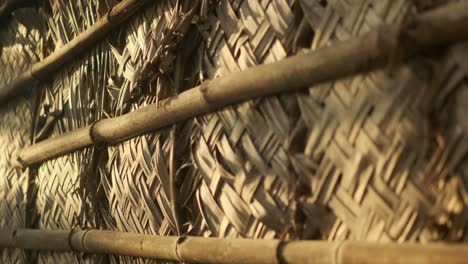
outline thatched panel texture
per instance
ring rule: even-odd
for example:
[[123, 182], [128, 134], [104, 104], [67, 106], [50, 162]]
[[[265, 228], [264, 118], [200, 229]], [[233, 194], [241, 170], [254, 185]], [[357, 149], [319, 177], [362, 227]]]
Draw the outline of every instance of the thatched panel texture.
[[[297, 118], [297, 103], [295, 97], [287, 95], [254, 100], [197, 118], [198, 130], [192, 135], [194, 144], [192, 150], [193, 161], [201, 175], [201, 182], [194, 198], [203, 220], [199, 235], [206, 235], [220, 237], [233, 237], [237, 236], [270, 239], [276, 237], [282, 238], [291, 226], [294, 215], [293, 193], [291, 188], [295, 180], [289, 172], [289, 162], [286, 143], [291, 129]], [[273, 62], [284, 58], [293, 52], [297, 23], [295, 19], [297, 3], [276, 0], [263, 2], [253, 1], [220, 1], [204, 22], [209, 25], [209, 30], [204, 34], [205, 44], [201, 60], [203, 78], [210, 79], [225, 75], [230, 72], [243, 70], [258, 64]]]
[[[176, 150], [176, 144], [188, 145], [191, 122], [186, 124], [176, 125], [156, 133], [140, 136], [107, 148], [107, 159], [101, 159], [99, 164], [102, 188], [108, 201], [108, 212], [103, 215], [108, 229], [113, 230], [159, 235], [180, 235], [183, 229], [188, 228], [182, 226], [178, 197], [183, 198], [189, 195], [178, 191], [176, 185], [181, 185], [184, 160], [188, 153], [186, 148]], [[194, 50], [193, 43], [187, 47], [181, 46], [180, 42], [192, 37], [188, 32], [194, 12], [198, 12], [198, 1], [161, 1], [150, 6], [128, 24], [122, 34], [124, 41], [121, 46], [112, 48], [119, 65], [118, 74], [110, 79], [108, 88], [109, 104], [106, 110], [108, 116], [115, 117], [176, 94], [181, 88], [194, 86], [194, 82], [186, 79], [193, 79], [184, 74], [191, 64], [181, 60], [188, 49]], [[119, 263], [145, 263], [151, 261], [126, 257], [118, 257]]]
[[[372, 241], [409, 241], [458, 240], [466, 227], [466, 193], [461, 196], [458, 191], [464, 190], [463, 177], [456, 170], [467, 149], [460, 137], [443, 137], [431, 121], [440, 109], [431, 104], [433, 97], [441, 97], [430, 93], [429, 89], [447, 90], [444, 76], [437, 83], [427, 66], [443, 67], [441, 62], [422, 60], [403, 67], [396, 59], [383, 70], [315, 87], [306, 94], [270, 97], [251, 101], [197, 119], [201, 126], [194, 138], [193, 159], [203, 178], [195, 197], [209, 236], [242, 236], [263, 238], [328, 239], [334, 240], [353, 239]], [[205, 35], [206, 45], [202, 59], [203, 71], [207, 78], [213, 78], [257, 64], [278, 60], [306, 45], [316, 49], [333, 42], [362, 34], [382, 23], [403, 23], [417, 11], [409, 1], [278, 1], [221, 1], [212, 16], [208, 19], [211, 30]], [[456, 148], [453, 159], [448, 157], [453, 143]], [[463, 80], [464, 74], [459, 72], [456, 82]], [[433, 176], [434, 168], [445, 168]], [[443, 101], [437, 107], [445, 107]], [[457, 127], [456, 121], [449, 126]]]
[[[297, 134], [293, 140], [303, 147], [292, 152], [291, 161], [296, 175], [300, 175], [299, 182], [309, 194], [304, 196], [299, 205], [301, 216], [301, 238], [344, 239], [356, 239], [370, 241], [432, 241], [447, 240], [456, 241], [462, 238], [466, 223], [466, 194], [458, 192], [463, 189], [463, 177], [458, 167], [468, 149], [467, 142], [463, 140], [460, 125], [467, 122], [448, 122], [443, 129], [436, 121], [446, 106], [448, 90], [452, 84], [446, 81], [452, 73], [444, 72], [445, 64], [437, 60], [425, 59], [400, 67], [399, 62], [390, 62], [386, 69], [327, 84], [310, 90], [310, 95], [298, 97], [302, 117], [296, 128]], [[304, 1], [306, 19], [317, 32], [312, 48], [317, 48], [335, 40], [344, 40], [350, 36], [364, 32], [378, 23], [396, 23], [403, 18], [403, 23], [414, 11], [407, 1], [361, 1], [350, 7], [343, 1], [332, 2], [323, 13], [329, 18], [328, 23], [315, 23], [314, 7]], [[460, 70], [453, 81], [460, 82], [465, 74]], [[318, 215], [330, 215], [330, 221], [316, 220]], [[452, 131], [460, 134], [455, 136]]]
[[[0, 228], [26, 227], [28, 220], [27, 213], [29, 169], [21, 170], [14, 168], [11, 160], [18, 152], [22, 148], [30, 143], [34, 100], [33, 94], [19, 98], [5, 105], [0, 109], [0, 148], [1, 152], [0, 159]], [[39, 17], [35, 11], [30, 9], [16, 12], [15, 16], [0, 22], [0, 87], [10, 82], [19, 74], [41, 59], [41, 35], [43, 31]], [[0, 250], [0, 263], [26, 263], [26, 253], [21, 250]]]
[[[96, 46], [74, 62], [67, 65], [60, 71], [48, 80], [41, 80], [42, 87], [40, 103], [35, 122], [35, 142], [90, 124], [95, 121], [102, 118], [102, 107], [105, 96], [105, 88], [108, 76], [113, 72], [114, 59], [107, 44], [103, 43]], [[89, 200], [85, 188], [93, 180], [95, 169], [93, 163], [96, 153], [95, 149], [89, 148], [47, 162], [39, 166], [35, 182], [37, 186], [36, 208], [38, 216], [36, 228], [45, 229], [57, 229], [87, 227], [98, 227], [97, 211], [99, 207]], [[50, 53], [67, 43], [96, 22], [108, 9], [105, 1], [50, 1], [50, 11], [45, 13], [48, 29], [46, 53]], [[75, 263], [102, 262], [101, 257], [68, 253], [54, 253], [42, 252], [38, 254], [38, 263]]]
[[[272, 239], [283, 240], [358, 240], [370, 242], [403, 242], [466, 241], [468, 236], [468, 169], [467, 112], [468, 45], [463, 43], [427, 52], [409, 62], [401, 59], [403, 50], [391, 49], [391, 60], [380, 69], [311, 87], [304, 87], [292, 93], [258, 98], [229, 106], [117, 143], [99, 144], [99, 128], [117, 121], [107, 132], [124, 123], [139, 126], [139, 112], [93, 125], [97, 120], [118, 117], [150, 105], [159, 111], [174, 102], [171, 97], [163, 104], [157, 103], [198, 85], [196, 96], [213, 108], [204, 82], [261, 64], [268, 64], [298, 53], [316, 51], [326, 46], [360, 36], [384, 24], [402, 26], [402, 40], [394, 42], [408, 48], [413, 26], [420, 35], [428, 24], [411, 23], [417, 13], [434, 7], [444, 1], [374, 0], [218, 0], [182, 1], [162, 0], [148, 5], [104, 41], [62, 68], [56, 75], [41, 80], [35, 105], [32, 97], [9, 103], [0, 112], [0, 147], [6, 150], [0, 157], [0, 228], [29, 227], [50, 230], [85, 228], [174, 237], [168, 239], [175, 260], [185, 260], [176, 253], [186, 241], [178, 236]], [[2, 44], [0, 86], [9, 82], [33, 62], [68, 43], [106, 13], [116, 0], [43, 1], [43, 11], [48, 33], [41, 43], [38, 27], [17, 18], [1, 28]], [[14, 170], [9, 159], [32, 138], [32, 144], [85, 126], [86, 146], [94, 145], [45, 162], [26, 171]], [[74, 252], [41, 252], [37, 256], [38, 263], [166, 263], [162, 261], [123, 256], [83, 255]], [[4, 250], [1, 260], [8, 263], [26, 261], [25, 252], [18, 250]], [[371, 52], [369, 56], [359, 57], [360, 66], [345, 67], [345, 72], [363, 71], [363, 62], [384, 59]], [[386, 32], [376, 31], [371, 44], [379, 44]], [[186, 93], [182, 106], [200, 106], [186, 99], [196, 93]], [[284, 244], [280, 244], [274, 257], [280, 259]], [[297, 72], [281, 73], [280, 77], [298, 76]], [[107, 244], [118, 233], [108, 232]], [[49, 153], [57, 154], [55, 145], [49, 145]], [[249, 84], [249, 88], [268, 89], [264, 86]], [[234, 77], [219, 82], [231, 83]], [[32, 200], [30, 211], [25, 206]]]

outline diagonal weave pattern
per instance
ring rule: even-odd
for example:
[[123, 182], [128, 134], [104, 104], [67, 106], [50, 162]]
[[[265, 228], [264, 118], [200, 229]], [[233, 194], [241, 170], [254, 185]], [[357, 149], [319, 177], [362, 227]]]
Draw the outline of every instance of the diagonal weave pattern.
[[[296, 179], [291, 176], [286, 142], [296, 120], [297, 104], [295, 97], [289, 95], [252, 100], [197, 119], [199, 126], [198, 132], [194, 133], [192, 153], [193, 160], [201, 175], [201, 182], [195, 196], [197, 207], [204, 221], [199, 230], [200, 234], [221, 237], [231, 237], [236, 236], [271, 239], [277, 237], [284, 238], [291, 227], [294, 219], [295, 204], [290, 202], [295, 197], [292, 188]], [[295, 46], [294, 38], [298, 26], [295, 20], [296, 5], [294, 1], [220, 1], [215, 10], [207, 19], [210, 30], [204, 34], [206, 44], [201, 60], [204, 77], [211, 79], [236, 71], [240, 71], [255, 65], [277, 61], [292, 53]]]
[[[34, 142], [85, 126], [99, 119], [121, 115], [176, 94], [200, 81], [216, 78], [257, 65], [277, 61], [296, 53], [312, 50], [365, 33], [383, 23], [405, 23], [413, 13], [429, 8], [441, 1], [395, 0], [223, 0], [179, 1], [163, 0], [149, 6], [104, 42], [64, 68], [49, 80], [42, 80], [39, 106], [34, 110], [30, 99], [11, 103], [0, 111], [0, 148], [5, 150], [0, 161], [0, 189], [0, 227], [26, 226], [26, 201], [35, 198], [35, 227], [43, 229], [68, 229], [76, 227], [89, 227], [148, 234], [259, 238], [388, 241], [466, 241], [468, 234], [468, 168], [466, 157], [468, 150], [466, 112], [468, 68], [467, 45], [463, 43], [402, 66], [396, 58], [383, 69], [304, 89], [300, 92], [251, 100], [110, 146], [95, 147], [75, 152], [41, 164], [35, 172], [36, 197], [26, 197], [29, 171], [22, 172], [12, 169], [9, 158], [32, 137]], [[13, 20], [4, 31], [7, 42], [2, 44], [0, 84], [5, 84], [39, 58], [42, 50], [47, 54], [62, 46], [91, 25], [117, 1], [72, 0], [45, 1], [47, 31], [45, 47], [41, 47], [38, 29], [28, 20]], [[107, 257], [72, 253], [38, 252], [38, 263], [107, 262]], [[3, 250], [0, 261], [7, 263], [23, 263], [27, 260], [24, 252], [19, 250]], [[120, 256], [109, 256], [111, 263], [139, 263], [164, 262]]]
[[[179, 208], [176, 195], [184, 197], [183, 193], [176, 193], [175, 188], [176, 181], [181, 177], [179, 171], [182, 153], [175, 149], [175, 143], [181, 144], [189, 139], [190, 122], [185, 126], [174, 126], [157, 133], [137, 137], [107, 148], [108, 159], [100, 161], [101, 182], [108, 204], [108, 211], [103, 216], [109, 229], [137, 233], [168, 235], [180, 235], [182, 227], [179, 217]], [[174, 70], [186, 67], [174, 61], [176, 51], [181, 55], [182, 48], [178, 46], [178, 42], [185, 33], [191, 20], [185, 18], [189, 11], [195, 8], [196, 1], [184, 3], [182, 1], [162, 1], [151, 6], [129, 24], [125, 32], [125, 41], [123, 49], [113, 47], [114, 54], [119, 64], [117, 75], [110, 79], [108, 91], [110, 102], [107, 112], [109, 116], [117, 116], [158, 101], [175, 94], [178, 88], [175, 80], [180, 71]], [[127, 257], [118, 257], [112, 261], [123, 263], [144, 263], [152, 261]]]
[[[4, 228], [27, 227], [26, 210], [29, 175], [29, 170], [19, 170], [14, 168], [11, 160], [21, 148], [30, 143], [33, 106], [33, 95], [13, 101], [2, 107], [0, 111], [0, 148], [2, 152], [0, 159], [0, 227]], [[4, 86], [41, 57], [41, 28], [33, 26], [30, 19], [35, 17], [35, 11], [28, 9], [21, 12], [16, 12], [16, 16], [1, 24], [0, 31], [0, 86]], [[26, 253], [21, 250], [1, 250], [0, 255], [0, 263], [26, 263]]]
[[[457, 191], [463, 189], [462, 176], [456, 170], [466, 151], [466, 144], [458, 144], [453, 158], [447, 157], [451, 140], [460, 141], [460, 137], [446, 137], [431, 126], [432, 113], [438, 113], [438, 108], [430, 109], [431, 99], [439, 96], [427, 93], [428, 87], [445, 90], [427, 75], [427, 62], [422, 62], [410, 66], [380, 71], [314, 87], [308, 95], [283, 96], [258, 99], [199, 118], [200, 128], [194, 139], [193, 159], [202, 176], [202, 181], [195, 198], [201, 215], [208, 231], [199, 230], [206, 235], [291, 238], [306, 239], [358, 239], [372, 241], [409, 241], [459, 240], [464, 232], [466, 220], [466, 190], [463, 197]], [[315, 49], [333, 42], [361, 34], [382, 23], [398, 23], [410, 9], [409, 1], [328, 1], [265, 1], [220, 1], [214, 16], [207, 19], [211, 29], [205, 36], [206, 46], [202, 60], [204, 72], [209, 79], [253, 65], [280, 59], [308, 42]], [[302, 21], [294, 21], [293, 15], [299, 6], [304, 15]], [[443, 168], [444, 175], [430, 173], [435, 168]]]
[[[466, 220], [465, 204], [458, 191], [463, 176], [456, 172], [468, 149], [459, 136], [447, 136], [432, 119], [440, 118], [437, 114], [446, 106], [442, 103], [435, 106], [431, 102], [445, 96], [448, 83], [442, 82], [436, 78], [447, 78], [442, 74], [434, 79], [431, 73], [444, 64], [438, 61], [420, 60], [413, 65], [403, 66], [396, 70], [391, 69], [379, 71], [328, 84], [312, 89], [309, 96], [300, 96], [298, 100], [301, 111], [301, 120], [296, 128], [298, 132], [298, 142], [306, 143], [305, 148], [293, 154], [291, 160], [296, 175], [302, 175], [306, 193], [300, 203], [302, 237], [315, 234], [324, 239], [355, 239], [371, 241], [416, 241], [461, 240], [464, 232]], [[407, 12], [408, 1], [357, 1], [356, 6], [347, 6], [343, 0], [330, 5], [323, 13], [327, 15], [327, 23], [313, 21], [313, 6], [306, 7], [306, 17], [312, 28], [317, 28], [318, 35], [314, 40], [312, 48], [317, 48], [335, 40], [344, 40], [350, 36], [367, 31], [370, 26], [381, 22], [394, 23], [398, 17]], [[329, 216], [330, 221], [314, 221], [317, 211]], [[459, 131], [458, 124], [453, 122], [449, 130]], [[458, 141], [456, 148], [451, 141]]]
[[431, 110], [432, 117], [430, 123], [437, 128], [431, 143], [433, 148], [429, 162], [423, 167], [423, 171], [418, 175], [423, 182], [425, 187], [431, 190], [430, 197], [435, 201], [437, 210], [429, 211], [430, 219], [428, 224], [430, 228], [425, 234], [424, 241], [435, 241], [441, 239], [451, 241], [468, 241], [468, 213], [466, 209], [468, 205], [468, 178], [467, 163], [468, 141], [466, 137], [468, 130], [468, 123], [463, 116], [467, 109], [467, 82], [468, 70], [466, 62], [468, 46], [465, 42], [451, 47], [435, 66], [436, 72], [433, 67], [428, 73], [436, 73], [429, 84], [431, 89], [435, 89], [435, 97], [430, 103], [435, 106]]
[[[68, 65], [50, 80], [42, 82], [42, 96], [35, 123], [35, 141], [39, 141], [45, 138], [58, 135], [90, 124], [101, 117], [101, 109], [108, 76], [113, 70], [113, 59], [109, 48], [104, 43], [96, 46], [88, 53], [75, 62]], [[90, 148], [72, 153], [44, 163], [37, 169], [36, 183], [37, 187], [36, 208], [38, 216], [37, 228], [44, 229], [68, 229], [78, 227], [98, 227], [95, 208], [88, 210], [94, 201], [88, 200], [84, 189], [88, 182], [88, 177], [92, 178], [94, 174], [93, 162], [95, 153], [94, 149]], [[50, 52], [61, 47], [93, 24], [106, 8], [106, 2], [93, 0], [76, 2], [64, 1], [50, 1], [51, 12], [45, 14], [49, 29], [47, 39], [48, 46], [46, 51]], [[42, 252], [38, 254], [38, 263], [75, 263], [102, 262], [101, 257], [75, 254], [71, 253], [54, 253]]]

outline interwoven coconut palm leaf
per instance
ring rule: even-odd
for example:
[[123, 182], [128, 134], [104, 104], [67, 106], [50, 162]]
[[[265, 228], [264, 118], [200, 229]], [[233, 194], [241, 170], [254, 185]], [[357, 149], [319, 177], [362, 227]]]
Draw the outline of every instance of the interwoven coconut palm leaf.
[[[466, 63], [468, 44], [460, 43], [449, 50], [436, 66], [437, 71], [435, 77], [431, 79], [430, 88], [436, 89], [436, 94], [431, 102], [434, 107], [431, 110], [431, 124], [434, 123], [437, 129], [432, 142], [433, 150], [430, 157], [430, 161], [424, 168], [424, 173], [428, 175], [425, 180], [431, 188], [433, 197], [436, 202], [437, 213], [431, 213], [431, 233], [427, 233], [427, 240], [436, 240], [440, 239], [452, 241], [468, 241], [468, 213], [466, 209], [468, 205], [468, 176], [466, 155], [468, 150], [467, 140], [468, 124], [464, 117], [467, 110], [467, 81], [468, 69]], [[434, 67], [430, 73], [435, 73]]]
[[[35, 141], [54, 136], [88, 125], [101, 118], [104, 87], [107, 83], [108, 74], [112, 73], [114, 59], [113, 59], [107, 44], [104, 43], [96, 46], [89, 52], [75, 62], [65, 66], [62, 70], [49, 80], [42, 80], [42, 93], [41, 100], [36, 118]], [[85, 209], [90, 207], [90, 201], [84, 199], [83, 187], [93, 172], [94, 149], [86, 149], [52, 160], [41, 165], [37, 171], [36, 183], [37, 187], [36, 208], [38, 216], [37, 227], [43, 229], [68, 229], [78, 227], [96, 227], [96, 213]], [[45, 14], [49, 31], [47, 52], [51, 52], [67, 43], [94, 23], [107, 7], [104, 1], [75, 1], [50, 1], [51, 12]], [[69, 263], [102, 261], [94, 256], [81, 256], [71, 253], [40, 253], [37, 260], [42, 263]]]
[[[247, 102], [237, 106], [227, 108], [217, 113], [198, 118], [199, 130], [193, 137], [193, 160], [201, 175], [202, 179], [196, 194], [196, 200], [206, 227], [209, 231], [206, 235], [222, 237], [241, 236], [270, 239], [276, 237], [283, 237], [292, 222], [293, 203], [289, 203], [293, 197], [288, 185], [293, 184], [294, 180], [290, 175], [288, 166], [289, 160], [284, 144], [295, 121], [295, 116], [288, 117], [297, 106], [293, 95], [274, 98], [262, 99]], [[294, 35], [297, 27], [294, 17], [293, 4], [285, 1], [266, 1], [262, 3], [255, 1], [221, 1], [207, 21], [211, 29], [205, 36], [205, 47], [202, 59], [202, 70], [206, 78], [214, 78], [235, 71], [240, 71], [257, 64], [277, 61], [292, 53]]]
[[[16, 170], [10, 160], [21, 148], [30, 143], [33, 106], [34, 99], [32, 95], [11, 102], [0, 109], [0, 147], [1, 151], [0, 160], [0, 227], [4, 228], [25, 227], [28, 220], [26, 210], [29, 176], [29, 170]], [[35, 10], [24, 10], [20, 12], [16, 12], [15, 17], [10, 18], [6, 21], [2, 20], [0, 27], [0, 86], [7, 84], [33, 63], [41, 59], [41, 35], [42, 29], [39, 24], [34, 25], [30, 19], [35, 17]], [[0, 263], [26, 263], [26, 253], [21, 250], [1, 250]]]
[[[64, 67], [48, 80], [41, 81], [36, 105], [31, 97], [10, 103], [0, 111], [0, 148], [5, 150], [0, 159], [0, 227], [24, 227], [29, 221], [36, 229], [96, 228], [145, 234], [296, 239], [391, 241], [458, 241], [467, 239], [468, 167], [466, 163], [468, 124], [465, 119], [467, 94], [467, 44], [461, 44], [406, 63], [398, 60], [399, 54], [382, 69], [312, 87], [306, 87], [295, 93], [260, 98], [224, 108], [120, 143], [93, 147], [50, 160], [33, 169], [22, 171], [13, 169], [9, 159], [29, 141], [36, 142], [91, 124], [96, 120], [122, 115], [179, 93], [199, 83], [260, 64], [271, 63], [297, 53], [313, 50], [360, 35], [384, 23], [393, 24], [406, 23], [416, 12], [433, 7], [442, 1], [376, 0], [221, 0], [179, 1], [165, 0], [150, 4], [107, 39]], [[7, 83], [35, 61], [61, 47], [89, 27], [117, 1], [75, 0], [44, 1], [43, 8], [47, 29], [42, 43], [38, 27], [20, 17], [0, 26], [2, 44], [0, 86]], [[37, 263], [107, 262], [107, 257], [72, 253], [38, 252]], [[2, 263], [22, 263], [27, 261], [25, 253], [19, 250], [4, 250], [1, 259]], [[108, 260], [113, 263], [147, 263], [156, 261], [112, 255]]]
[[[300, 239], [355, 239], [375, 241], [434, 240], [444, 239], [459, 240], [466, 221], [465, 205], [458, 192], [463, 177], [454, 170], [466, 151], [466, 144], [459, 144], [451, 168], [447, 167], [449, 140], [461, 140], [453, 136], [445, 139], [430, 127], [432, 116], [428, 109], [437, 114], [439, 110], [431, 105], [430, 89], [446, 90], [430, 78], [424, 61], [411, 66], [379, 71], [311, 88], [309, 95], [283, 96], [254, 100], [198, 119], [200, 130], [193, 140], [193, 159], [202, 176], [196, 199], [202, 216], [212, 236], [243, 236], [267, 238], [288, 236]], [[210, 21], [211, 31], [207, 34], [203, 69], [209, 78], [244, 69], [250, 66], [283, 58], [313, 36], [311, 46], [315, 49], [333, 42], [361, 34], [382, 23], [399, 23], [412, 6], [408, 1], [328, 1], [300, 1], [300, 8], [305, 16], [295, 29], [293, 9], [298, 3], [279, 1], [221, 1]], [[445, 175], [432, 175], [435, 167], [443, 168]], [[439, 68], [440, 62], [434, 62]]]
[[[467, 144], [457, 136], [445, 133], [453, 130], [462, 135], [459, 127], [461, 123], [453, 122], [443, 129], [432, 119], [439, 119], [446, 102], [449, 82], [441, 81], [453, 77], [437, 70], [444, 68], [444, 62], [420, 60], [412, 65], [402, 67], [397, 70], [383, 70], [333, 83], [311, 90], [310, 95], [298, 97], [301, 114], [301, 120], [296, 128], [298, 142], [306, 143], [304, 148], [292, 155], [292, 164], [296, 175], [309, 175], [304, 186], [311, 196], [300, 202], [301, 212], [304, 216], [302, 227], [309, 230], [310, 234], [319, 233], [323, 239], [355, 239], [375, 241], [406, 241], [460, 240], [464, 232], [466, 220], [466, 206], [460, 193], [464, 176], [456, 171], [467, 150]], [[313, 49], [335, 39], [343, 40], [350, 36], [367, 30], [368, 26], [381, 21], [392, 24], [409, 7], [405, 1], [363, 1], [355, 7], [362, 11], [358, 15], [348, 5], [330, 4], [328, 13], [332, 22], [326, 25], [317, 25], [322, 37], [314, 42]], [[316, 212], [330, 209], [334, 225], [324, 226], [324, 221], [313, 225]], [[308, 22], [314, 27], [312, 16], [313, 7], [309, 5], [305, 12]], [[445, 98], [435, 105], [431, 102]]]
[[[176, 144], [188, 143], [191, 121], [187, 125], [174, 126], [160, 132], [135, 138], [108, 148], [107, 160], [100, 160], [101, 183], [108, 202], [108, 213], [104, 215], [108, 228], [112, 230], [150, 234], [181, 235], [180, 209], [177, 200], [178, 196], [185, 197], [184, 193], [176, 193], [175, 185], [180, 177], [181, 157], [186, 155], [174, 148]], [[190, 24], [193, 13], [197, 7], [197, 1], [190, 2], [176, 1], [162, 1], [151, 6], [129, 24], [124, 34], [125, 38], [124, 47], [120, 52], [118, 46], [112, 49], [119, 64], [118, 74], [110, 80], [108, 91], [110, 98], [109, 106], [107, 111], [109, 116], [117, 116], [158, 101], [174, 94], [186, 83], [180, 75], [189, 63], [182, 64], [174, 60], [176, 55], [183, 56], [184, 49], [179, 42], [186, 33]], [[119, 257], [121, 263], [134, 262], [146, 262], [148, 261], [126, 257]]]

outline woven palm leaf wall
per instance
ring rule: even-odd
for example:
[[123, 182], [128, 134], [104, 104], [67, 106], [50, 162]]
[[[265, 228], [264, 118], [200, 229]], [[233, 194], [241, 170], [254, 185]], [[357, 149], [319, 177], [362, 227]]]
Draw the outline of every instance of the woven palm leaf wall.
[[[468, 126], [464, 116], [468, 94], [465, 86], [468, 69], [465, 65], [467, 47], [463, 43], [404, 64], [396, 59], [380, 70], [303, 89], [296, 93], [260, 98], [224, 108], [121, 143], [81, 150], [43, 163], [38, 168], [23, 172], [10, 169], [8, 154], [1, 157], [2, 170], [8, 169], [6, 180], [1, 181], [2, 206], [14, 220], [0, 221], [1, 226], [24, 226], [27, 177], [35, 178], [29, 185], [30, 190], [38, 190], [29, 210], [35, 212], [31, 226], [42, 229], [97, 228], [148, 234], [259, 238], [388, 241], [459, 241], [467, 239], [468, 171], [466, 159]], [[264, 0], [174, 1], [166, 0], [150, 4], [117, 32], [50, 78], [40, 82], [41, 89], [37, 105], [13, 103], [1, 111], [5, 118], [18, 120], [2, 123], [0, 142], [9, 145], [10, 153], [28, 143], [32, 133], [34, 143], [89, 124], [99, 119], [118, 116], [176, 94], [197, 84], [260, 64], [275, 62], [296, 53], [306, 52], [360, 35], [384, 23], [402, 23], [417, 12], [434, 7], [438, 1], [378, 0]], [[47, 27], [44, 48], [33, 46], [41, 57], [62, 46], [91, 25], [113, 5], [114, 1], [59, 1], [46, 1], [41, 12]], [[39, 252], [37, 261], [43, 263], [82, 262], [145, 263], [154, 261], [118, 256], [91, 256], [68, 253]], [[5, 251], [2, 256], [8, 264], [26, 256], [20, 251]], [[9, 67], [11, 61], [2, 61], [2, 67]], [[11, 131], [24, 131], [18, 136]]]
[[[22, 171], [14, 168], [11, 159], [21, 148], [29, 144], [32, 133], [32, 118], [34, 110], [34, 97], [32, 94], [17, 99], [0, 108], [0, 206], [0, 227], [25, 227], [29, 221], [26, 210], [29, 176], [29, 170]], [[44, 28], [34, 20], [38, 19], [33, 10], [23, 10], [7, 21], [1, 20], [0, 33], [0, 86], [6, 85], [32, 64], [41, 59], [41, 37]], [[1, 250], [0, 263], [26, 263], [26, 253], [21, 250]]]
[[[54, 136], [88, 125], [102, 117], [102, 109], [104, 94], [104, 88], [107, 84], [107, 77], [112, 73], [115, 63], [107, 43], [98, 45], [74, 62], [69, 64], [48, 80], [42, 80], [41, 95], [38, 113], [35, 119], [35, 142]], [[91, 227], [97, 227], [95, 208], [91, 209], [92, 203], [86, 199], [84, 188], [89, 175], [93, 173], [93, 161], [95, 153], [95, 149], [89, 148], [46, 162], [38, 167], [35, 182], [37, 189], [36, 203], [35, 208], [37, 212], [36, 227], [42, 229], [63, 229]], [[45, 7], [44, 17], [48, 27], [46, 54], [58, 49], [95, 23], [98, 18], [108, 10], [105, 1], [84, 1], [50, 1], [50, 5]], [[94, 256], [83, 256], [72, 253], [38, 253], [38, 263], [70, 263], [102, 261]]]
[[[178, 151], [174, 145], [189, 141], [190, 132], [181, 124], [165, 129], [161, 132], [140, 136], [107, 148], [107, 157], [99, 160], [100, 185], [108, 203], [105, 207], [107, 210], [104, 216], [107, 228], [113, 230], [159, 235], [180, 235], [183, 228], [179, 218], [180, 209], [177, 200], [177, 193], [174, 185], [179, 175], [179, 171], [183, 164], [180, 160], [182, 152]], [[198, 1], [161, 1], [156, 5], [152, 5], [130, 22], [122, 34], [124, 39], [120, 46], [113, 46], [112, 51], [118, 63], [118, 72], [109, 79], [109, 85], [106, 90], [109, 98], [106, 114], [110, 117], [118, 116], [176, 94], [178, 89], [182, 89], [181, 85], [186, 85], [186, 80], [181, 75], [186, 67], [190, 67], [190, 63], [176, 61], [176, 55], [184, 56], [184, 45], [178, 45], [190, 25], [191, 15], [195, 10]], [[129, 257], [121, 257], [117, 259], [122, 263], [144, 263], [149, 261], [140, 259], [136, 260]], [[189, 87], [194, 86], [193, 81]]]
[[[452, 62], [447, 72], [440, 71], [453, 57], [438, 60], [422, 59], [409, 65], [396, 67], [390, 64], [386, 69], [310, 88], [302, 94], [278, 96], [253, 100], [197, 119], [200, 126], [193, 139], [193, 162], [203, 177], [195, 198], [210, 235], [221, 236], [243, 236], [263, 238], [324, 239], [332, 240], [353, 239], [373, 241], [435, 241], [444, 239], [457, 241], [465, 237], [466, 221], [466, 191], [463, 186], [466, 178], [460, 168], [467, 149], [462, 134], [465, 121], [459, 120], [441, 127], [437, 119], [444, 120], [451, 115], [439, 116], [447, 106], [453, 106], [450, 100], [455, 87], [447, 87], [449, 78], [458, 85], [464, 81], [464, 73], [457, 64]], [[202, 70], [209, 79], [254, 65], [281, 59], [305, 46], [314, 49], [364, 33], [382, 23], [399, 23], [425, 6], [414, 5], [407, 1], [264, 1], [221, 1], [209, 21], [211, 30], [206, 36]], [[463, 54], [462, 47], [457, 55]]]

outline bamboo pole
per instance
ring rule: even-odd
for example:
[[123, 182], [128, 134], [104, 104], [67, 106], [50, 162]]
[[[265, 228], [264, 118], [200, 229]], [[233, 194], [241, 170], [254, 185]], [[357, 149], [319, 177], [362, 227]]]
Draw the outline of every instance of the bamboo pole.
[[207, 263], [232, 264], [236, 263], [251, 264], [283, 263], [294, 264], [324, 264], [391, 263], [450, 263], [454, 264], [465, 263], [468, 256], [468, 244], [403, 244], [387, 243], [383, 244], [352, 241], [335, 242], [321, 241], [292, 241], [284, 242], [277, 240], [265, 240], [226, 238], [182, 237], [174, 236], [155, 236], [111, 231], [93, 230], [60, 230], [56, 231], [46, 230], [20, 229], [12, 230], [0, 229], [0, 248], [19, 248], [32, 250], [73, 251], [94, 254], [112, 254], [128, 256], [200, 263]]
[[0, 6], [0, 19], [4, 18], [14, 11], [20, 8], [28, 7], [30, 6], [34, 6], [36, 1], [34, 0], [7, 0], [1, 5]]
[[395, 25], [383, 26], [361, 37], [334, 44], [307, 54], [297, 55], [275, 63], [257, 66], [242, 72], [233, 73], [226, 77], [208, 81], [197, 87], [193, 88], [178, 95], [118, 117], [102, 120], [90, 126], [55, 137], [25, 148], [19, 153], [18, 162], [23, 166], [28, 166], [95, 144], [114, 143], [170, 125], [188, 118], [221, 108], [227, 105], [256, 97], [270, 95], [282, 92], [290, 92], [297, 89], [367, 71], [389, 63], [392, 55], [398, 54], [405, 59], [431, 49], [468, 39], [468, 1], [459, 1], [415, 17], [411, 22], [401, 26]]
[[0, 88], [0, 104], [2, 104], [15, 95], [22, 92], [26, 88], [32, 86], [35, 80], [44, 80], [48, 79], [62, 66], [73, 59], [87, 48], [91, 46], [106, 36], [111, 31], [127, 20], [130, 16], [147, 3], [151, 2], [151, 0], [124, 0], [114, 6], [110, 11], [89, 28], [72, 40], [46, 58], [35, 64], [28, 71], [24, 72], [11, 83], [9, 85]]

